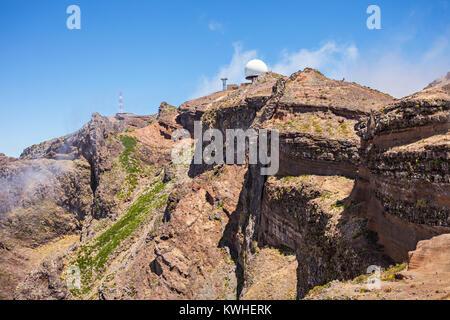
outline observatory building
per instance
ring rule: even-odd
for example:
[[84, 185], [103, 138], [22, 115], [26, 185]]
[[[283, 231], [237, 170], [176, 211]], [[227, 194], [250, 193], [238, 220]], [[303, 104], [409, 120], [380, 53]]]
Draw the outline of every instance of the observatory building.
[[[266, 64], [261, 60], [257, 59], [253, 59], [248, 62], [245, 67], [245, 79], [250, 80], [254, 82], [257, 77], [268, 72], [268, 68]], [[235, 84], [228, 84], [227, 86], [227, 78], [221, 78], [222, 83], [223, 87], [222, 91], [233, 90], [238, 90], [239, 86]], [[250, 85], [250, 83], [242, 83], [240, 87], [244, 86]]]
[[253, 82], [258, 76], [268, 72], [268, 68], [266, 64], [261, 60], [257, 59], [254, 59], [249, 61], [246, 65], [245, 70], [245, 76], [247, 80], [251, 80]]

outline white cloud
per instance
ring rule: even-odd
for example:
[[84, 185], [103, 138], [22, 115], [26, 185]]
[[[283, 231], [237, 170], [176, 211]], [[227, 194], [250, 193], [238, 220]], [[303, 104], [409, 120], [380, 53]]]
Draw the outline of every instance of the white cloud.
[[252, 59], [256, 58], [257, 54], [257, 50], [242, 51], [242, 47], [240, 43], [233, 44], [234, 48], [234, 53], [231, 60], [229, 64], [224, 66], [220, 68], [219, 72], [215, 75], [211, 77], [202, 76], [200, 84], [195, 92], [191, 98], [195, 98], [199, 97], [221, 90], [222, 86], [222, 83], [220, 79], [225, 77], [228, 78], [228, 83], [234, 83], [239, 84], [243, 81], [244, 77], [244, 69], [247, 62]]
[[215, 21], [210, 21], [210, 23], [208, 25], [209, 30], [214, 31], [218, 31], [222, 33], [224, 32], [224, 29], [223, 24], [220, 23]]
[[306, 67], [311, 67], [323, 71], [327, 70], [331, 72], [327, 75], [332, 77], [337, 76], [350, 65], [355, 62], [358, 57], [358, 49], [353, 45], [338, 45], [334, 42], [331, 41], [326, 43], [318, 49], [314, 50], [302, 49], [296, 52], [290, 53], [283, 51], [281, 60], [274, 65], [272, 69], [274, 72], [286, 75], [289, 75], [297, 71]]
[[[431, 46], [420, 55], [413, 56], [403, 48], [408, 41], [399, 42], [395, 45], [386, 45], [382, 48], [371, 48], [369, 53], [362, 53], [354, 44], [338, 44], [333, 41], [329, 41], [317, 49], [308, 49], [304, 48], [294, 52], [281, 51], [281, 58], [270, 67], [272, 71], [286, 75], [308, 67], [316, 68], [330, 78], [339, 79], [345, 78], [346, 81], [351, 81], [380, 90], [398, 98], [408, 95], [421, 90], [435, 79], [444, 75], [450, 70], [450, 53], [449, 31], [442, 36], [437, 38]], [[230, 83], [239, 83], [243, 81], [245, 64], [250, 60], [257, 57], [257, 50], [243, 51], [241, 44], [234, 44], [235, 50], [230, 63], [226, 66], [222, 67], [214, 77], [203, 77], [200, 84], [193, 97], [197, 97], [212, 93], [221, 89], [221, 83], [220, 78], [227, 77]]]
[[434, 42], [432, 46], [425, 51], [420, 55], [412, 57], [406, 53], [404, 49], [400, 48], [389, 48], [389, 50], [384, 49], [366, 56], [360, 58], [355, 65], [347, 69], [344, 73], [346, 80], [360, 83], [390, 94], [396, 98], [400, 98], [421, 90], [434, 80], [446, 74], [450, 69], [450, 45], [447, 37], [440, 37]]

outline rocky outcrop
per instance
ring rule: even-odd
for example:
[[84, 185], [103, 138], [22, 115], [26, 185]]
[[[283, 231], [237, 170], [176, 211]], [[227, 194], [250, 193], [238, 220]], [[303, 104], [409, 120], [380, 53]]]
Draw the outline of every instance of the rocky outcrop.
[[247, 129], [252, 123], [257, 113], [271, 97], [273, 93], [273, 87], [283, 76], [273, 73], [268, 73], [258, 78], [254, 83], [241, 86], [235, 90], [228, 90], [215, 93], [208, 96], [186, 102], [179, 107], [177, 121], [193, 135], [193, 127], [194, 121], [202, 121], [206, 128], [215, 128], [223, 130], [233, 128]]
[[[198, 176], [193, 180], [191, 189], [180, 200], [170, 217], [170, 221], [163, 227], [161, 235], [155, 239], [155, 256], [150, 265], [152, 273], [150, 277], [156, 282], [151, 297], [157, 299], [165, 298], [202, 299], [235, 299], [238, 283], [236, 266], [232, 259], [237, 258], [230, 245], [229, 231], [238, 203], [245, 170], [236, 166], [224, 166]], [[189, 246], [181, 246], [180, 243], [189, 243]]]
[[62, 281], [60, 275], [63, 271], [64, 265], [61, 257], [57, 257], [57, 258], [44, 261], [37, 269], [32, 271], [18, 287], [15, 294], [14, 299], [19, 300], [62, 300], [71, 298], [71, 295], [65, 282]]
[[347, 199], [353, 187], [353, 180], [337, 176], [320, 176], [307, 175], [297, 177], [269, 178], [265, 185], [261, 212], [260, 243], [268, 244], [275, 247], [283, 247], [296, 253], [298, 262], [297, 277], [297, 291], [298, 297], [302, 297], [311, 289], [317, 285], [336, 279], [349, 279], [363, 272], [370, 265], [384, 265], [388, 264], [388, 259], [377, 252], [376, 243], [376, 236], [367, 230], [365, 220], [357, 217], [354, 208], [348, 205]]
[[392, 97], [374, 90], [351, 83], [333, 80], [324, 77], [319, 71], [312, 69], [306, 69], [293, 74], [282, 83], [278, 83], [278, 92], [275, 103], [268, 103], [261, 112], [261, 117], [255, 121], [257, 126], [268, 129], [276, 129], [280, 131], [280, 175], [289, 175], [310, 174], [329, 175], [338, 174], [355, 178], [359, 160], [359, 140], [354, 129], [357, 120], [367, 115], [379, 105], [393, 101]]
[[428, 85], [425, 89], [427, 89], [434, 86], [435, 87], [439, 86], [441, 87], [448, 86], [450, 83], [450, 72], [449, 72], [444, 76], [435, 80]]
[[9, 157], [2, 153], [0, 153], [0, 166], [6, 165], [8, 162], [15, 161], [16, 159], [12, 157]]
[[427, 240], [419, 241], [416, 250], [409, 252], [409, 258], [408, 263], [392, 266], [386, 269], [382, 269], [376, 274], [363, 274], [350, 281], [333, 281], [323, 286], [317, 287], [309, 292], [306, 299], [316, 300], [320, 299], [371, 300], [397, 300], [401, 299], [414, 300], [448, 300], [450, 297], [450, 267], [449, 262], [450, 238], [450, 234], [444, 234]]
[[298, 267], [298, 263], [294, 253], [282, 247], [273, 247], [267, 246], [255, 249], [255, 254], [249, 256], [246, 262], [245, 286], [240, 295], [239, 299], [244, 300], [293, 300], [297, 298], [297, 276], [296, 271]]
[[450, 194], [449, 165], [450, 93], [448, 85], [439, 82], [419, 92], [388, 105], [373, 113], [367, 120], [358, 124], [359, 133], [362, 138], [361, 149], [362, 164], [359, 169], [359, 176], [353, 196], [357, 201], [365, 201], [363, 215], [368, 218], [370, 229], [379, 234], [379, 243], [384, 246], [385, 252], [397, 261], [404, 261], [407, 257], [408, 252], [414, 249], [418, 241], [443, 233], [448, 233], [450, 224], [449, 198]]
[[10, 162], [0, 168], [0, 234], [3, 238], [17, 241], [28, 247], [36, 247], [58, 237], [76, 232], [81, 229], [80, 222], [91, 212], [92, 196], [90, 188], [90, 169], [87, 162], [79, 160], [74, 161], [62, 160], [36, 159], [34, 160], [23, 160]]
[[[372, 169], [368, 163], [361, 163], [360, 157], [369, 158], [365, 155], [366, 143], [360, 141], [356, 131], [362, 132], [365, 119], [369, 119], [367, 126], [374, 135], [378, 127], [373, 113], [389, 109], [389, 103], [402, 104], [404, 100], [395, 102], [393, 98], [377, 91], [351, 83], [327, 79], [316, 70], [306, 69], [287, 78], [280, 78], [272, 84], [272, 93], [261, 107], [257, 106], [255, 116], [250, 127], [257, 129], [278, 129], [280, 133], [280, 169], [278, 174], [282, 176], [314, 175], [327, 176], [331, 179], [337, 175], [358, 179], [358, 185], [353, 189], [351, 198], [346, 205], [352, 208], [350, 217], [363, 219], [359, 231], [368, 237], [366, 242], [347, 252], [348, 258], [342, 266], [336, 262], [333, 255], [340, 246], [353, 248], [349, 236], [343, 232], [331, 240], [324, 231], [321, 238], [331, 246], [319, 255], [321, 261], [328, 261], [321, 266], [314, 258], [309, 265], [312, 270], [298, 269], [298, 296], [302, 296], [312, 287], [334, 278], [347, 278], [354, 276], [375, 261], [381, 265], [391, 258], [404, 260], [406, 256], [399, 257], [394, 250], [383, 248], [386, 236], [395, 233], [409, 235], [409, 239], [401, 239], [412, 249], [420, 238], [432, 236], [437, 231], [420, 225], [427, 214], [416, 215], [407, 207], [396, 209], [403, 215], [414, 215], [406, 229], [401, 231], [405, 225], [392, 217], [381, 226], [382, 232], [373, 227], [374, 222], [369, 213], [377, 208], [376, 204], [368, 209], [367, 204], [372, 195], [382, 190], [379, 186], [371, 192], [360, 188], [366, 171]], [[309, 201], [308, 196], [301, 193], [276, 205], [264, 213], [264, 206], [267, 196], [265, 178], [258, 176], [258, 169], [250, 165], [241, 198], [242, 210], [236, 232], [235, 251], [239, 253], [237, 264], [243, 280], [242, 295], [247, 291], [245, 281], [249, 279], [248, 264], [255, 255], [254, 243], [263, 246], [284, 245], [296, 250], [294, 238], [300, 239], [299, 234], [313, 232], [315, 227], [323, 230], [331, 226], [320, 228], [320, 223], [306, 225], [306, 229], [286, 219], [277, 220], [276, 211], [285, 203], [291, 210], [294, 201]], [[221, 102], [211, 103], [200, 118], [209, 126], [223, 130], [234, 127], [248, 128], [248, 115], [253, 118], [253, 113], [244, 108], [232, 111], [240, 116], [234, 117], [226, 114], [228, 106], [240, 105], [239, 91], [233, 95], [220, 97]], [[316, 257], [316, 253], [308, 251], [308, 246], [313, 247], [318, 244], [313, 241], [298, 251], [299, 262]], [[447, 155], [440, 143], [429, 156], [437, 164], [439, 157]], [[447, 212], [435, 211], [432, 207], [427, 209], [430, 213], [430, 220], [438, 220], [448, 216]], [[425, 111], [418, 123], [433, 122], [434, 116]], [[445, 166], [443, 171], [433, 172], [431, 181], [445, 178], [446, 171]], [[431, 168], [431, 164], [425, 164], [422, 171], [416, 170], [417, 177]], [[436, 117], [441, 123], [448, 114], [444, 109], [444, 114]], [[396, 195], [407, 196], [407, 190], [397, 190]], [[433, 192], [447, 199], [447, 194], [441, 190]], [[398, 244], [390, 237], [389, 242], [393, 249]], [[324, 266], [336, 265], [335, 269], [324, 271]], [[388, 120], [389, 124], [396, 123], [401, 128], [400, 122]], [[389, 186], [394, 187], [396, 181], [389, 181]], [[390, 170], [402, 175], [395, 167]], [[386, 139], [390, 144], [398, 139]], [[408, 116], [407, 110], [405, 118], [415, 121]], [[279, 192], [291, 192], [282, 188]], [[318, 246], [326, 248], [326, 244], [322, 243]], [[338, 254], [340, 260], [344, 254]], [[387, 155], [394, 158], [398, 156]]]
[[[212, 127], [224, 131], [229, 128], [276, 129], [280, 131], [280, 176], [295, 176], [308, 174], [328, 176], [331, 181], [337, 174], [356, 178], [359, 161], [359, 139], [353, 127], [362, 116], [367, 116], [376, 103], [386, 103], [394, 100], [389, 96], [357, 85], [327, 79], [317, 71], [312, 69], [306, 69], [287, 78], [281, 76], [271, 80], [271, 95], [260, 100], [253, 100], [253, 105], [242, 103], [242, 94], [249, 95], [249, 90], [260, 92], [255, 89], [267, 80], [262, 78], [247, 88], [234, 92], [209, 107], [200, 118], [207, 124], [205, 128]], [[325, 231], [329, 226], [326, 222], [313, 224], [290, 217], [286, 218], [282, 208], [286, 207], [287, 212], [300, 215], [305, 209], [297, 208], [297, 204], [304, 204], [311, 200], [306, 193], [296, 193], [269, 207], [272, 192], [270, 178], [266, 183], [266, 178], [260, 175], [259, 166], [249, 165], [242, 193], [238, 223], [234, 227], [234, 251], [238, 253], [237, 270], [243, 283], [238, 288], [238, 296], [245, 298], [255, 285], [251, 279], [255, 278], [250, 271], [262, 259], [256, 258], [259, 247], [271, 247], [284, 246], [297, 253], [298, 269], [297, 280], [297, 293], [300, 298], [312, 287], [335, 277], [347, 278], [356, 275], [373, 260], [384, 261], [382, 256], [375, 253], [374, 244], [367, 241], [354, 251], [350, 249], [342, 253], [339, 248], [350, 247], [349, 234], [340, 230], [335, 237], [328, 236]], [[291, 186], [280, 186], [277, 194], [292, 193]], [[318, 215], [323, 217], [323, 221], [328, 221], [330, 213], [321, 211]], [[320, 254], [311, 250], [314, 246], [325, 247]], [[310, 234], [316, 234], [307, 245], [303, 237], [308, 238]], [[367, 234], [363, 231], [356, 230], [353, 234]], [[336, 265], [335, 269], [323, 270], [331, 265]], [[354, 183], [349, 182], [348, 195]], [[315, 191], [318, 198], [321, 193], [319, 188]], [[255, 112], [249, 112], [248, 106], [252, 106]], [[366, 226], [360, 221], [360, 229]], [[340, 263], [335, 262], [346, 255]]]
[[[38, 256], [41, 249], [47, 247], [52, 243], [67, 236], [81, 233], [88, 237], [91, 233], [86, 222], [118, 211], [116, 194], [123, 185], [122, 179], [127, 180], [123, 168], [117, 169], [118, 158], [125, 148], [118, 136], [127, 130], [131, 131], [148, 125], [156, 116], [138, 116], [127, 114], [120, 114], [113, 117], [103, 117], [98, 114], [94, 114], [91, 121], [78, 131], [65, 137], [54, 139], [25, 149], [19, 159], [9, 158], [2, 155], [0, 159], [0, 242], [7, 244], [9, 258], [0, 261], [5, 273], [0, 275], [1, 281], [13, 286], [22, 282], [25, 286], [16, 297], [21, 298], [64, 298], [57, 291], [34, 290], [40, 280], [50, 279], [59, 279], [60, 268], [49, 267], [55, 263], [50, 255], [45, 266], [40, 264], [40, 259], [32, 258]], [[18, 261], [23, 258], [23, 263], [17, 264], [16, 270], [10, 268], [10, 261]], [[15, 291], [10, 289], [7, 293], [1, 292], [2, 296], [11, 298]], [[26, 279], [25, 275], [35, 269], [41, 270]], [[111, 171], [118, 173], [113, 179], [108, 180]], [[48, 251], [54, 252], [54, 248], [50, 246]]]
[[432, 238], [432, 239], [420, 241], [417, 245], [416, 250], [409, 252], [408, 265], [408, 271], [412, 272], [431, 273], [443, 273], [442, 278], [447, 279], [450, 283], [450, 234], [444, 234]]

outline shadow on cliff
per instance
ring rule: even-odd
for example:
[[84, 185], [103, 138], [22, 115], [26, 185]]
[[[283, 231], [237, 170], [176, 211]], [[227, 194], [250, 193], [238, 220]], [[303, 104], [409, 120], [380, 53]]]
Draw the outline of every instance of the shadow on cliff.
[[235, 210], [230, 214], [228, 222], [224, 230], [222, 237], [219, 242], [218, 247], [221, 248], [225, 247], [227, 248], [236, 267], [235, 272], [237, 281], [236, 298], [238, 301], [244, 286], [245, 277], [244, 276], [245, 272], [242, 254], [243, 249], [243, 244], [239, 238], [243, 238], [242, 235], [246, 228], [248, 218], [247, 211], [249, 198], [248, 197], [248, 187], [251, 186], [251, 175], [248, 169], [245, 174], [243, 186], [240, 192], [238, 205]]
[[235, 211], [230, 214], [228, 223], [225, 228], [223, 235], [218, 245], [220, 247], [227, 247], [236, 266], [236, 273], [237, 283], [236, 297], [238, 300], [245, 285], [245, 262], [248, 254], [251, 254], [253, 249], [251, 245], [258, 235], [258, 231], [260, 222], [261, 205], [263, 188], [266, 177], [260, 174], [260, 167], [257, 165], [249, 165], [244, 177], [244, 182], [239, 197], [239, 201]]
[[244, 183], [239, 196], [239, 201], [237, 206], [235, 210], [230, 214], [228, 223], [225, 227], [223, 234], [219, 242], [218, 247], [221, 248], [227, 248], [236, 267], [235, 272], [237, 282], [236, 295], [236, 299], [238, 300], [243, 288], [244, 284], [244, 268], [240, 260], [241, 256], [241, 245], [238, 237], [240, 230], [240, 223], [241, 217], [244, 213], [245, 208], [244, 203], [247, 196], [246, 184], [247, 186], [249, 173], [247, 171], [244, 178]]

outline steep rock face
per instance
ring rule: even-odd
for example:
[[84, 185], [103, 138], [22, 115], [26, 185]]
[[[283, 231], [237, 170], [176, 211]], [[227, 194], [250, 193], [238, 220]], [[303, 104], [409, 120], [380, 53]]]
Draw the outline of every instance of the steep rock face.
[[[201, 121], [202, 129], [202, 134], [208, 129], [217, 129], [221, 131], [223, 136], [224, 148], [226, 147], [226, 138], [228, 129], [237, 129], [246, 130], [250, 128], [258, 112], [272, 97], [276, 89], [274, 85], [283, 80], [284, 76], [269, 72], [259, 77], [256, 81], [242, 85], [236, 89], [223, 91], [201, 98], [186, 102], [179, 107], [179, 115], [176, 121], [182, 124], [184, 128], [188, 130], [194, 135], [193, 129], [194, 121]], [[201, 165], [192, 165], [189, 175], [194, 176], [212, 168], [210, 165], [203, 164]], [[204, 149], [208, 144], [208, 141], [203, 141], [203, 144], [195, 147]], [[226, 154], [224, 154], [224, 162], [235, 162], [226, 158]], [[189, 119], [190, 123], [184, 120]]]
[[412, 272], [431, 273], [437, 273], [435, 272], [443, 273], [442, 279], [446, 279], [450, 283], [450, 234], [445, 234], [432, 238], [432, 239], [420, 241], [414, 251], [409, 252], [409, 258], [408, 271]]
[[[365, 231], [365, 223], [356, 217], [353, 209], [346, 209], [342, 219], [336, 217], [344, 206], [344, 202], [332, 208], [317, 208], [314, 199], [329, 195], [326, 189], [320, 186], [324, 178], [339, 184], [339, 175], [356, 178], [359, 161], [359, 140], [354, 129], [358, 119], [367, 115], [376, 105], [393, 101], [392, 97], [359, 85], [328, 79], [314, 69], [305, 69], [277, 82], [273, 88], [273, 95], [260, 110], [252, 124], [253, 129], [278, 129], [280, 136], [280, 168], [277, 176], [285, 176], [287, 180], [274, 180], [270, 178], [264, 183], [265, 179], [254, 175], [252, 194], [261, 195], [256, 201], [249, 213], [249, 223], [246, 230], [247, 246], [245, 261], [250, 261], [255, 252], [249, 244], [256, 240], [259, 246], [284, 246], [296, 252], [298, 265], [297, 278], [297, 296], [302, 297], [313, 287], [335, 278], [347, 278], [357, 274], [365, 267], [375, 261], [381, 264], [386, 263], [386, 259], [377, 253], [373, 243], [373, 235]], [[307, 187], [300, 182], [306, 177], [319, 181]], [[353, 185], [353, 180], [345, 180], [349, 182], [346, 191], [348, 196]], [[298, 180], [298, 185], [286, 183], [289, 179]], [[317, 216], [309, 221], [309, 214]], [[346, 223], [336, 223], [339, 219]], [[345, 201], [344, 194], [340, 200]], [[334, 233], [326, 232], [333, 229]], [[243, 293], [248, 289], [244, 286]]]
[[162, 102], [159, 108], [159, 110], [156, 118], [158, 125], [163, 129], [159, 131], [163, 134], [165, 138], [171, 138], [172, 132], [181, 127], [176, 124], [176, 118], [178, 115], [177, 109], [175, 106], [171, 105], [166, 102]]
[[90, 169], [87, 163], [79, 160], [75, 161], [63, 160], [59, 161], [43, 159], [39, 160], [28, 160], [14, 161], [0, 168], [0, 205], [0, 230], [2, 237], [11, 238], [25, 246], [34, 247], [41, 245], [59, 236], [72, 233], [80, 229], [80, 220], [90, 214], [90, 207], [92, 203], [92, 195], [89, 187], [90, 181]]
[[62, 159], [77, 159], [81, 157], [87, 160], [90, 164], [92, 177], [91, 182], [91, 188], [94, 194], [95, 201], [92, 209], [94, 216], [99, 214], [103, 215], [114, 214], [115, 205], [109, 194], [102, 187], [98, 188], [102, 174], [112, 169], [115, 160], [123, 150], [122, 142], [112, 138], [125, 131], [143, 127], [147, 125], [154, 120], [154, 116], [137, 116], [129, 114], [118, 114], [112, 117], [104, 117], [95, 112], [90, 122], [74, 133], [64, 137], [48, 141], [25, 149], [21, 156], [21, 159], [30, 159], [43, 158], [59, 160]]
[[236, 90], [231, 91], [226, 97], [215, 103], [202, 115], [201, 120], [205, 123], [206, 127], [219, 129], [225, 131], [226, 129], [237, 128], [245, 130], [248, 129], [254, 120], [258, 111], [262, 108], [273, 95], [276, 90], [275, 84], [282, 80], [286, 77], [273, 73], [267, 73], [257, 78], [253, 83], [243, 86]]
[[[340, 281], [333, 281], [324, 286], [317, 287], [310, 291], [306, 298], [312, 300], [322, 299], [369, 300], [397, 300], [401, 299], [416, 300], [448, 300], [450, 297], [450, 246], [450, 234], [444, 234], [427, 240], [419, 241], [416, 250], [409, 252], [409, 258], [408, 263], [392, 266], [385, 270], [381, 270], [378, 275], [363, 274], [352, 280], [344, 282]], [[370, 279], [378, 279], [377, 286], [373, 285], [374, 281]]]
[[[280, 176], [296, 176], [304, 174], [324, 175], [333, 181], [337, 174], [356, 178], [359, 161], [359, 140], [353, 127], [362, 116], [367, 116], [377, 103], [386, 103], [394, 100], [390, 96], [357, 85], [328, 79], [314, 69], [306, 69], [287, 78], [279, 76], [271, 82], [271, 95], [263, 100], [263, 104], [256, 104], [255, 112], [249, 112], [241, 103], [239, 91], [226, 97], [222, 96], [220, 103], [213, 104], [201, 117], [208, 127], [220, 129], [224, 135], [227, 128], [251, 128], [257, 131], [264, 129], [275, 129], [280, 131]], [[296, 203], [307, 203], [311, 200], [306, 193], [300, 192], [279, 202], [273, 201], [270, 180], [266, 182], [266, 177], [260, 175], [260, 167], [256, 165], [249, 165], [242, 192], [238, 223], [234, 229], [235, 238], [234, 251], [238, 253], [237, 270], [243, 280], [242, 285], [238, 286], [238, 293], [241, 298], [251, 297], [256, 287], [262, 288], [267, 287], [268, 283], [254, 281], [256, 271], [249, 271], [263, 266], [260, 262], [270, 258], [270, 253], [266, 256], [260, 254], [281, 245], [289, 248], [297, 253], [298, 273], [290, 279], [297, 282], [297, 295], [301, 297], [314, 286], [336, 277], [346, 278], [359, 274], [371, 261], [386, 262], [368, 241], [355, 245], [357, 249], [350, 249], [342, 253], [339, 248], [349, 246], [351, 236], [341, 230], [334, 236], [329, 236], [325, 231], [327, 223], [311, 224], [284, 217], [283, 207], [296, 208]], [[282, 184], [277, 192], [283, 194], [291, 194], [291, 186]], [[274, 267], [280, 270], [289, 265], [286, 259], [279, 259], [280, 265]], [[260, 79], [249, 87], [256, 92], [263, 91], [255, 89], [266, 79]], [[310, 234], [318, 234], [306, 245], [302, 235], [306, 237]], [[330, 213], [319, 211], [325, 222], [329, 220]], [[324, 246], [323, 252], [318, 253], [310, 248]], [[347, 254], [343, 264], [335, 262]], [[354, 182], [350, 180], [349, 186], [348, 195]], [[316, 187], [317, 198], [320, 194], [320, 188]], [[329, 266], [335, 264], [335, 268], [324, 270]], [[352, 214], [350, 220], [358, 218]], [[228, 110], [237, 116], [228, 114]], [[365, 224], [360, 221], [361, 227]]]
[[180, 123], [183, 128], [185, 128], [191, 132], [191, 135], [193, 135], [194, 125], [194, 121], [200, 121], [201, 118], [205, 111], [211, 108], [212, 104], [216, 103], [221, 100], [231, 92], [227, 90], [228, 91], [223, 91], [217, 92], [207, 96], [188, 101], [183, 104], [178, 108], [179, 114], [177, 117], [177, 122]]
[[[11, 257], [0, 260], [3, 270], [0, 281], [5, 280], [9, 287], [1, 295], [9, 298], [13, 297], [15, 287], [24, 280], [24, 287], [30, 287], [19, 292], [17, 298], [33, 297], [41, 299], [46, 298], [46, 292], [58, 299], [63, 297], [57, 292], [41, 290], [33, 292], [37, 279], [44, 279], [43, 273], [60, 272], [58, 268], [48, 267], [54, 265], [52, 254], [48, 256], [47, 266], [41, 265], [37, 256], [42, 255], [42, 247], [51, 252], [57, 252], [50, 244], [61, 239], [72, 239], [71, 244], [77, 241], [72, 235], [89, 232], [82, 231], [83, 224], [97, 215], [108, 215], [111, 211], [107, 209], [116, 206], [109, 203], [113, 195], [107, 191], [111, 184], [100, 183], [101, 178], [114, 166], [114, 161], [124, 148], [116, 135], [126, 130], [130, 130], [147, 125], [154, 117], [137, 116], [125, 114], [107, 118], [94, 113], [91, 121], [78, 131], [65, 137], [54, 139], [25, 149], [19, 159], [0, 156], [0, 242], [5, 243], [5, 256]], [[121, 176], [115, 176], [112, 185], [122, 185]], [[41, 275], [26, 277], [34, 269], [38, 272], [43, 272]], [[11, 261], [21, 261], [15, 268], [11, 268]], [[58, 280], [60, 275], [48, 275]]]
[[450, 93], [448, 85], [439, 83], [387, 106], [371, 115], [368, 120], [358, 124], [359, 132], [362, 138], [361, 152], [362, 162], [359, 172], [359, 179], [353, 195], [356, 201], [365, 201], [364, 214], [369, 220], [370, 229], [378, 233], [380, 244], [384, 246], [385, 252], [397, 261], [405, 261], [408, 252], [414, 249], [418, 241], [442, 233], [448, 233], [450, 225], [449, 197], [450, 197], [449, 163]]
[[186, 102], [179, 107], [179, 114], [177, 120], [183, 127], [187, 129], [193, 134], [193, 125], [194, 121], [203, 121], [205, 128], [215, 128], [223, 130], [233, 128], [247, 129], [253, 121], [257, 113], [266, 102], [272, 95], [273, 91], [273, 87], [278, 80], [285, 77], [274, 73], [267, 73], [260, 77], [253, 83], [249, 83], [241, 86], [237, 89], [218, 92], [205, 97]]
[[257, 248], [254, 255], [249, 256], [246, 262], [247, 267], [245, 281], [245, 286], [240, 295], [239, 299], [244, 300], [294, 300], [297, 296], [297, 276], [296, 272], [298, 263], [294, 252], [281, 247], [271, 247], [267, 246], [263, 248]]
[[373, 234], [366, 229], [366, 221], [356, 216], [353, 208], [346, 205], [346, 200], [353, 187], [353, 180], [337, 176], [320, 176], [307, 175], [303, 176], [278, 178], [272, 177], [265, 183], [261, 214], [260, 241], [273, 246], [284, 246], [296, 253], [298, 262], [297, 277], [298, 297], [302, 297], [315, 286], [336, 279], [346, 279], [354, 277], [364, 271], [370, 265], [386, 265], [387, 261], [382, 255], [377, 253]]
[[[151, 278], [155, 283], [151, 297], [157, 299], [163, 298], [204, 299], [235, 299], [238, 282], [235, 264], [232, 259], [235, 255], [230, 248], [229, 230], [238, 203], [245, 171], [243, 167], [233, 166], [219, 166], [211, 172], [207, 172], [195, 178], [192, 182], [191, 189], [184, 193], [173, 211], [167, 224], [163, 227], [161, 235], [155, 239], [155, 256], [150, 265], [152, 273]], [[181, 242], [189, 245], [181, 246]]]
[[0, 295], [4, 298], [13, 298], [15, 288], [37, 264], [35, 257], [39, 255], [39, 248], [55, 240], [65, 236], [79, 233], [82, 227], [82, 220], [90, 214], [93, 197], [90, 188], [91, 172], [88, 162], [81, 160], [54, 160], [46, 159], [20, 160], [16, 159], [0, 165], [0, 243], [5, 244], [0, 256], [0, 280], [1, 284]]
[[277, 93], [263, 109], [260, 116], [256, 121], [255, 125], [268, 129], [276, 129], [280, 131], [280, 175], [318, 174], [323, 175], [339, 174], [355, 178], [359, 160], [358, 150], [359, 146], [359, 140], [354, 130], [357, 120], [366, 115], [378, 105], [393, 101], [392, 97], [374, 90], [350, 83], [328, 79], [315, 69], [306, 69], [293, 74], [282, 83], [277, 84]]
[[[109, 169], [102, 170], [97, 190], [102, 190], [113, 208], [108, 215], [94, 213], [85, 220], [82, 240], [75, 250], [65, 257], [65, 267], [75, 266], [80, 268], [82, 287], [78, 290], [71, 290], [71, 294], [78, 299], [96, 298], [105, 299], [117, 297], [127, 299], [135, 297], [138, 286], [135, 282], [135, 276], [130, 276], [129, 271], [138, 265], [141, 273], [142, 251], [146, 249], [147, 239], [153, 239], [159, 231], [168, 197], [179, 179], [175, 179], [175, 175], [184, 176], [184, 166], [175, 169], [172, 176], [168, 174], [172, 165], [170, 155], [174, 142], [169, 138], [171, 131], [178, 127], [174, 120], [177, 113], [175, 109], [166, 103], [162, 103], [158, 115], [151, 117], [151, 123], [141, 128], [135, 127], [107, 138], [109, 146], [114, 145], [121, 151], [110, 159]], [[143, 275], [137, 273], [136, 278]], [[149, 262], [144, 263], [148, 268]]]
[[54, 300], [61, 300], [69, 298], [71, 295], [65, 282], [61, 281], [60, 275], [63, 271], [63, 262], [61, 257], [57, 257], [57, 258], [44, 261], [37, 269], [32, 271], [27, 277], [24, 282], [19, 285], [16, 289], [16, 292], [14, 298], [18, 300]]
[[0, 277], [0, 299], [25, 299], [33, 297], [35, 299], [61, 299], [71, 297], [66, 285], [61, 279], [60, 269], [54, 267], [57, 265], [61, 265], [61, 261], [56, 261], [55, 258], [63, 256], [79, 239], [79, 235], [74, 234], [59, 237], [44, 244], [34, 248], [23, 246], [14, 239], [10, 238], [4, 241], [0, 247], [0, 264], [1, 268]]

